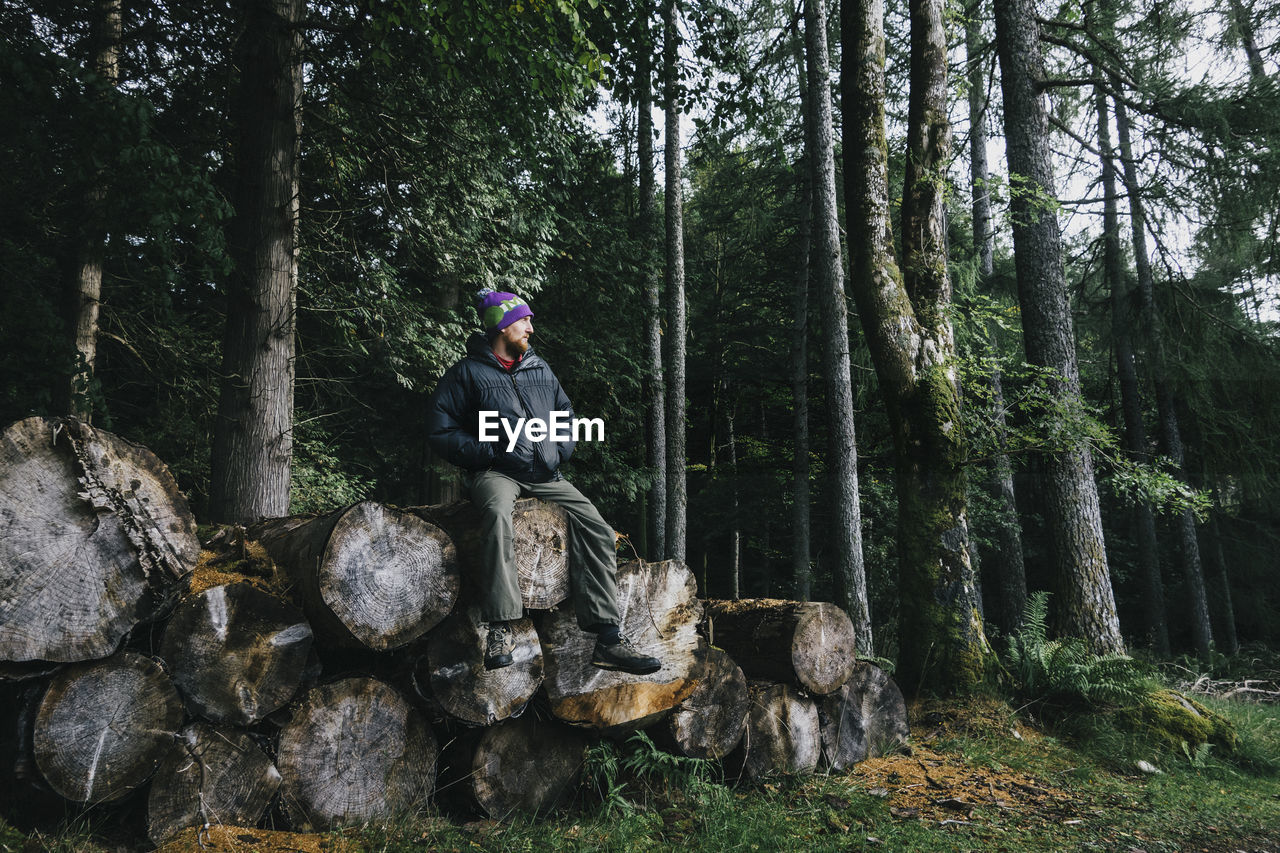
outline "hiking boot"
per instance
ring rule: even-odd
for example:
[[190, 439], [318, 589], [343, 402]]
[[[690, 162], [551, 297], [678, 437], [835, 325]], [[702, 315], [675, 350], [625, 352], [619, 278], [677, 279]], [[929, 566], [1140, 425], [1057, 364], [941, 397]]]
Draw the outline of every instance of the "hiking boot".
[[656, 672], [661, 668], [661, 663], [657, 658], [643, 654], [627, 637], [621, 637], [617, 643], [609, 645], [596, 641], [591, 663], [595, 667], [641, 675]]
[[514, 632], [509, 624], [505, 622], [490, 623], [487, 636], [484, 659], [484, 665], [487, 670], [492, 670], [510, 666], [513, 662], [513, 653], [516, 645]]

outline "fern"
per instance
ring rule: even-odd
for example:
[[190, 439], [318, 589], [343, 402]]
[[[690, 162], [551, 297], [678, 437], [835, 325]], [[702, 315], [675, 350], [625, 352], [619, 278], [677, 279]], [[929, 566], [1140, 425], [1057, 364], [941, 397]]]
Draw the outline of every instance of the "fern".
[[713, 783], [711, 762], [672, 754], [662, 750], [643, 732], [635, 732], [621, 747], [609, 741], [602, 741], [588, 749], [584, 770], [589, 786], [594, 789], [606, 813], [628, 813], [658, 796], [670, 799], [678, 792], [701, 796], [707, 796], [721, 787]]
[[1151, 684], [1132, 658], [1121, 654], [1096, 655], [1080, 638], [1049, 639], [1048, 634], [1048, 592], [1038, 591], [1031, 595], [1025, 608], [1022, 628], [1008, 638], [1008, 663], [1019, 693], [1025, 701], [1058, 704], [1081, 704], [1092, 706], [1133, 704], [1150, 692]]

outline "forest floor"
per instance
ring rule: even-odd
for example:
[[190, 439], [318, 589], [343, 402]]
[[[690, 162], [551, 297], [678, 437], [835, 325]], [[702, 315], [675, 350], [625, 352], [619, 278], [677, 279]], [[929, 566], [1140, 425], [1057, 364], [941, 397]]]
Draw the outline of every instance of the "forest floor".
[[[725, 786], [708, 777], [706, 766], [663, 762], [646, 742], [628, 742], [595, 755], [583, 794], [569, 811], [545, 820], [490, 821], [439, 816], [419, 817], [386, 827], [310, 836], [235, 828], [183, 836], [162, 853], [408, 853], [412, 851], [862, 851], [1066, 851], [1280, 853], [1280, 706], [1208, 699], [1205, 703], [1234, 722], [1241, 746], [1229, 756], [1210, 749], [1154, 752], [1093, 714], [1049, 729], [997, 699], [974, 699], [913, 705], [910, 753], [867, 760], [848, 773], [779, 779], [761, 786]], [[138, 848], [76, 829], [63, 834], [22, 836], [0, 822], [0, 852], [44, 850], [111, 853]], [[1139, 770], [1139, 758], [1154, 766]]]

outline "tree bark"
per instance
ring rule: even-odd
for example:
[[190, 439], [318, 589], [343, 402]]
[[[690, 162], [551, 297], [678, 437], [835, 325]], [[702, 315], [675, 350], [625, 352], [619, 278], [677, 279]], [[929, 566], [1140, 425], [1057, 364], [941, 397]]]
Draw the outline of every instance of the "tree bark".
[[903, 615], [899, 627], [899, 667], [908, 684], [948, 690], [976, 685], [984, 676], [990, 651], [983, 630], [975, 572], [969, 556], [965, 455], [953, 330], [948, 316], [952, 293], [946, 265], [945, 171], [950, 145], [947, 105], [945, 40], [941, 0], [914, 0], [911, 4], [911, 88], [908, 119], [908, 151], [902, 219], [905, 276], [894, 263], [890, 220], [885, 123], [883, 2], [849, 2], [842, 24], [852, 57], [843, 65], [845, 178], [855, 295], [893, 432], [897, 472], [899, 581]]
[[[1027, 596], [1024, 557], [1011, 460], [1005, 449], [1007, 432], [1002, 371], [997, 364], [990, 374], [990, 409], [997, 441], [991, 469], [991, 491], [999, 512], [997, 523], [998, 552], [994, 556], [996, 584], [987, 584], [998, 589], [999, 625], [1007, 635], [1020, 627]], [[972, 0], [967, 13], [965, 32], [969, 100], [972, 216], [974, 244], [980, 279], [988, 280], [994, 275], [994, 231], [991, 213], [987, 150], [988, 137], [986, 70], [982, 55], [982, 21], [980, 0]], [[993, 322], [989, 327], [995, 352], [998, 327]]]
[[291, 476], [295, 310], [298, 258], [300, 100], [302, 83], [301, 26], [305, 0], [248, 0], [237, 55], [240, 77], [231, 120], [235, 126], [233, 216], [228, 247], [233, 269], [228, 284], [227, 321], [223, 350], [223, 371], [212, 453], [209, 511], [211, 521], [243, 523], [288, 515]]
[[814, 276], [821, 298], [825, 340], [824, 369], [828, 418], [830, 490], [834, 518], [835, 572], [837, 599], [855, 624], [859, 653], [871, 655], [874, 649], [863, 558], [855, 424], [850, 373], [849, 334], [840, 241], [836, 189], [825, 0], [804, 0], [807, 68], [808, 108], [806, 116], [806, 150], [814, 197], [814, 235], [813, 254]]
[[1265, 81], [1267, 75], [1261, 52], [1257, 44], [1254, 31], [1253, 21], [1241, 0], [1229, 0], [1230, 19], [1236, 29], [1249, 64], [1251, 78], [1255, 82]]
[[[1039, 84], [1044, 78], [1038, 27], [1032, 0], [995, 0], [997, 47], [1002, 74], [1008, 166], [1015, 191], [1011, 204], [1019, 297], [1027, 361], [1054, 372], [1049, 388], [1055, 403], [1068, 415], [1078, 411], [1082, 405], [1072, 317], [1064, 275], [1052, 168], [1049, 155], [1047, 118]], [[1091, 451], [1083, 439], [1071, 438], [1064, 449], [1046, 455], [1043, 466], [1046, 513], [1056, 568], [1056, 619], [1060, 632], [1084, 638], [1097, 653], [1124, 651], [1109, 576]]]
[[251, 585], [242, 583], [213, 587], [181, 601], [166, 626], [160, 652], [190, 713], [220, 723], [251, 725], [288, 703], [300, 686], [312, 644], [312, 631], [302, 613], [286, 602]]
[[970, 128], [969, 141], [970, 145], [972, 224], [974, 244], [979, 263], [979, 275], [985, 280], [994, 274], [994, 232], [990, 208], [991, 197], [988, 182], [989, 173], [987, 151], [988, 137], [986, 74], [985, 63], [982, 58], [982, 17], [981, 0], [970, 0], [966, 16], [965, 37]]
[[816, 769], [821, 753], [821, 739], [817, 708], [814, 700], [803, 696], [789, 685], [752, 685], [748, 719], [739, 756], [742, 761], [742, 774], [755, 782], [774, 775], [797, 775], [810, 774]]
[[[1218, 512], [1214, 511], [1210, 516], [1209, 534], [1211, 538], [1210, 561], [1213, 566], [1218, 593], [1218, 617], [1215, 621], [1219, 631], [1220, 649], [1229, 656], [1239, 653], [1240, 645], [1236, 628], [1230, 578], [1224, 553]], [[1215, 505], [1220, 502], [1215, 488]]]
[[[728, 402], [729, 410], [726, 417], [727, 443], [729, 454], [729, 475], [731, 479], [731, 499], [730, 594], [733, 599], [741, 598], [741, 542], [740, 497], [738, 485], [735, 425], [737, 403], [736, 396]], [[731, 390], [731, 386], [726, 382], [727, 390]]]
[[286, 810], [295, 825], [309, 832], [393, 817], [422, 807], [432, 794], [436, 775], [437, 743], [426, 721], [394, 689], [372, 678], [349, 678], [309, 690], [281, 732], [277, 760]]
[[[1146, 241], [1145, 209], [1134, 160], [1128, 111], [1122, 101], [1117, 100], [1115, 105], [1124, 181], [1129, 199], [1135, 261], [1141, 310], [1140, 325], [1152, 363], [1151, 371], [1155, 388], [1161, 443], [1173, 466], [1175, 475], [1185, 483], [1190, 484], [1185, 465], [1185, 455], [1174, 390], [1168, 378], [1164, 335], [1155, 301], [1153, 276]], [[1208, 661], [1212, 646], [1212, 630], [1194, 513], [1187, 508], [1178, 517], [1175, 529], [1178, 540], [1178, 551], [1190, 601], [1193, 642], [1198, 656]]]
[[[91, 422], [92, 408], [89, 393], [96, 362], [98, 324], [107, 230], [105, 204], [108, 191], [106, 169], [98, 167], [89, 187], [82, 194], [78, 223], [73, 232], [71, 275], [66, 284], [67, 314], [76, 362], [58, 395], [61, 413]], [[121, 0], [95, 0], [90, 28], [94, 72], [106, 87], [114, 88], [119, 85], [119, 54], [122, 37]], [[99, 99], [106, 98], [106, 88], [96, 92]]]
[[885, 671], [868, 662], [859, 662], [852, 677], [836, 692], [820, 699], [818, 703], [823, 763], [834, 771], [841, 772], [864, 760], [897, 752], [905, 746], [909, 737], [908, 714], [901, 690]]
[[438, 527], [410, 513], [396, 510], [374, 502], [365, 501], [316, 517], [300, 516], [266, 520], [249, 528], [248, 537], [257, 540], [290, 577], [313, 628], [320, 637], [348, 645], [358, 645], [381, 651], [397, 648], [417, 638], [445, 618], [457, 600], [460, 582], [456, 548], [449, 536]]
[[589, 739], [585, 733], [553, 721], [541, 721], [529, 715], [484, 729], [473, 748], [461, 750], [467, 754], [464, 785], [482, 811], [493, 819], [504, 820], [520, 814], [532, 816], [546, 813], [566, 804], [572, 798], [584, 761]]
[[[793, 541], [792, 547], [791, 572], [795, 599], [808, 601], [812, 594], [809, 407], [808, 398], [808, 326], [813, 200], [810, 162], [807, 153], [802, 153], [796, 167], [799, 205], [797, 264], [793, 295], [793, 319], [791, 343], [791, 372], [793, 419], [792, 511], [791, 522]], [[804, 43], [798, 31], [793, 36], [801, 121], [806, 128], [810, 109]]]
[[[1106, 93], [1099, 87], [1095, 92], [1099, 146], [1102, 151], [1102, 179], [1104, 194], [1104, 271], [1111, 290], [1113, 336], [1126, 444], [1129, 456], [1136, 461], [1148, 461], [1147, 436], [1142, 414], [1142, 404], [1135, 356], [1130, 331], [1135, 322], [1123, 264], [1119, 231], [1117, 178], [1115, 169]], [[1144, 636], [1158, 657], [1165, 658], [1170, 654], [1161, 571], [1153, 507], [1143, 500], [1133, 506], [1133, 520], [1143, 592]]]
[[857, 645], [855, 628], [847, 615], [833, 604], [765, 599], [749, 599], [736, 601], [712, 600], [704, 602], [707, 635], [711, 643], [726, 650], [751, 679], [793, 684], [819, 695], [836, 691], [853, 673]]
[[697, 684], [692, 693], [679, 704], [665, 723], [665, 731], [679, 753], [692, 758], [718, 760], [726, 757], [738, 746], [743, 735], [748, 707], [748, 685], [744, 673], [728, 653], [712, 645], [700, 650], [696, 674]]
[[155, 661], [133, 652], [122, 652], [105, 660], [68, 667], [53, 678], [41, 701], [34, 722], [33, 746], [36, 764], [47, 783], [62, 796], [75, 802], [94, 803], [116, 800], [143, 784], [150, 777], [171, 745], [183, 720], [182, 701], [169, 678]]
[[199, 551], [195, 521], [170, 472], [149, 450], [74, 420], [31, 418], [11, 424], [0, 436], [0, 614], [0, 661], [77, 661], [104, 657], [114, 651], [134, 624], [167, 611], [176, 595], [177, 579], [194, 568]]
[[544, 687], [553, 715], [571, 724], [618, 732], [642, 728], [655, 722], [691, 694], [697, 683], [696, 670], [697, 628], [703, 609], [697, 598], [695, 577], [682, 562], [667, 561], [659, 563], [628, 562], [618, 566], [618, 604], [622, 619], [621, 629], [638, 647], [662, 661], [662, 669], [650, 675], [637, 675], [598, 669], [590, 664], [596, 637], [579, 628], [572, 607], [564, 606], [536, 617], [546, 668]]
[[[568, 599], [571, 591], [568, 561], [568, 522], [564, 509], [553, 503], [533, 498], [516, 500], [513, 512], [513, 545], [517, 566], [518, 582], [524, 607], [531, 610], [548, 610]], [[462, 566], [480, 566], [484, 543], [481, 532], [481, 516], [475, 505], [467, 501], [440, 506], [411, 508], [409, 511], [445, 530], [455, 543]]]
[[281, 784], [281, 776], [271, 760], [248, 733], [234, 729], [217, 727], [196, 721], [184, 728], [157, 769], [149, 792], [147, 809], [148, 835], [156, 845], [162, 845], [185, 828], [211, 825], [254, 826], [262, 819]]
[[530, 619], [521, 619], [510, 623], [514, 629], [516, 645], [511, 666], [488, 671], [483, 664], [488, 625], [480, 620], [478, 607], [456, 607], [452, 615], [428, 635], [425, 661], [419, 661], [418, 668], [436, 701], [449, 715], [470, 725], [492, 725], [522, 712], [543, 681], [543, 655], [537, 634]]
[[648, 462], [655, 476], [648, 492], [650, 528], [647, 554], [653, 558], [662, 558], [666, 552], [666, 529], [668, 509], [667, 488], [667, 443], [665, 401], [666, 392], [662, 356], [662, 319], [661, 296], [663, 273], [659, 255], [654, 141], [652, 75], [652, 50], [649, 22], [652, 9], [648, 1], [641, 8], [643, 34], [637, 61], [636, 79], [638, 107], [639, 222], [644, 253], [644, 283], [646, 307], [646, 346], [648, 369], [647, 415], [649, 422]]
[[665, 285], [668, 303], [670, 384], [667, 389], [667, 460], [668, 512], [665, 558], [684, 562], [687, 556], [686, 393], [686, 322], [680, 118], [682, 109], [679, 78], [678, 29], [679, 0], [664, 0], [663, 10], [664, 28], [663, 66], [665, 113], [665, 240], [666, 246]]

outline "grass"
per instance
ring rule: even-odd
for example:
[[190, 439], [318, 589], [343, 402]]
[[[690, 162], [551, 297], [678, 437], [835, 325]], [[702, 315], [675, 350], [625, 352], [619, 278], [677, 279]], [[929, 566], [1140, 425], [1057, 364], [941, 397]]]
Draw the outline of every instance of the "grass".
[[[1043, 732], [997, 701], [979, 699], [914, 708], [912, 754], [866, 761], [849, 774], [783, 779], [757, 787], [732, 788], [692, 778], [668, 786], [632, 783], [621, 796], [626, 804], [581, 801], [571, 813], [541, 822], [451, 824], [441, 821], [413, 836], [370, 838], [372, 851], [654, 851], [967, 851], [1214, 851], [1280, 849], [1280, 708], [1209, 700], [1206, 704], [1233, 720], [1242, 739], [1236, 756], [1154, 751], [1150, 745], [1114, 729], [1103, 739], [1099, 723], [1086, 742]], [[1133, 763], [1140, 755], [1163, 770], [1159, 775], [1141, 774]]]
[[[766, 851], [1079, 851], [1280, 851], [1280, 707], [1209, 699], [1203, 703], [1231, 720], [1240, 735], [1240, 746], [1231, 756], [1212, 750], [1162, 750], [1096, 716], [1046, 730], [997, 699], [976, 698], [912, 707], [912, 754], [873, 759], [858, 765], [848, 774], [779, 779], [761, 786], [733, 787], [717, 783], [712, 766], [662, 759], [639, 738], [619, 747], [598, 747], [591, 760], [592, 777], [572, 809], [546, 820], [460, 822], [434, 815], [366, 831], [358, 839], [370, 853], [406, 853], [422, 851]], [[23, 849], [1, 823], [0, 852]], [[1149, 776], [1135, 769], [1140, 758], [1163, 772]], [[80, 839], [64, 849], [98, 850]]]

